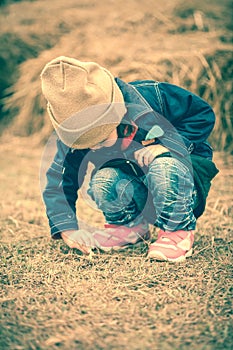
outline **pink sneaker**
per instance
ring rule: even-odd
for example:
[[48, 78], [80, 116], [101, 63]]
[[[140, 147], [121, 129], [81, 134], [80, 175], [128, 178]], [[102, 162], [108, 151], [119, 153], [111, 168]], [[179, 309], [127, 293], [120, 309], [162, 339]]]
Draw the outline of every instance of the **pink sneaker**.
[[192, 255], [192, 248], [194, 241], [194, 233], [191, 231], [183, 231], [183, 230], [172, 232], [166, 232], [160, 229], [157, 241], [151, 244], [148, 253], [148, 258], [152, 258], [160, 261], [181, 262]]
[[105, 224], [105, 229], [101, 230], [97, 230], [92, 234], [97, 243], [98, 248], [104, 251], [118, 250], [123, 249], [136, 244], [150, 239], [149, 227], [147, 223], [143, 223], [136, 226], [130, 228], [128, 227], [109, 224]]

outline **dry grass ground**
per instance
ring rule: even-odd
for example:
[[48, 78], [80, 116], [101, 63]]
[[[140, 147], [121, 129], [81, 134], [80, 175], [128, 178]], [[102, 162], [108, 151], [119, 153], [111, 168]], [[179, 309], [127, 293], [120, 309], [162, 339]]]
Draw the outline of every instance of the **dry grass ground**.
[[[58, 349], [150, 349], [177, 350], [190, 349], [221, 350], [232, 349], [232, 277], [231, 273], [232, 255], [231, 247], [233, 214], [233, 174], [232, 170], [233, 158], [221, 153], [216, 154], [216, 161], [221, 173], [214, 179], [205, 214], [199, 221], [193, 258], [182, 264], [159, 263], [146, 260], [146, 245], [122, 253], [106, 254], [96, 254], [91, 261], [75, 251], [70, 250], [60, 241], [51, 241], [39, 189], [39, 171], [42, 148], [34, 147], [32, 139], [16, 139], [7, 142], [5, 138], [1, 140], [0, 162], [1, 172], [0, 190], [1, 196], [0, 204], [1, 210], [0, 232], [1, 236], [1, 283], [0, 348], [5, 350]], [[99, 220], [99, 214], [92, 212], [80, 199], [79, 206], [80, 214], [84, 220]], [[155, 230], [152, 237], [156, 237]]]
[[[212, 144], [220, 150], [232, 150], [233, 125], [232, 120], [232, 22], [230, 14], [231, 0], [185, 0], [169, 0], [161, 2], [150, 0], [102, 0], [16, 1], [5, 0], [0, 3], [13, 3], [8, 7], [1, 7], [0, 18], [1, 33], [0, 38], [1, 51], [0, 56], [0, 83], [2, 91], [7, 81], [11, 94], [3, 103], [8, 113], [0, 127], [2, 134], [0, 152], [0, 235], [1, 277], [0, 350], [98, 350], [102, 349], [163, 350], [225, 350], [233, 348], [232, 293], [232, 273], [233, 181], [233, 157], [223, 153], [216, 153], [216, 161], [220, 171], [219, 175], [214, 179], [205, 214], [199, 219], [193, 258], [181, 264], [158, 263], [146, 260], [147, 247], [143, 245], [123, 253], [97, 254], [90, 261], [77, 251], [68, 249], [61, 241], [51, 241], [43, 204], [40, 196], [39, 171], [42, 152], [41, 139], [45, 140], [51, 132], [51, 126], [45, 111], [45, 101], [41, 97], [39, 74], [47, 61], [59, 55], [71, 55], [83, 60], [95, 60], [125, 80], [152, 78], [182, 85], [201, 95], [213, 106], [217, 116], [216, 126], [211, 137]], [[80, 199], [78, 206], [81, 220], [97, 225], [102, 221], [101, 215], [87, 207], [84, 201]], [[4, 123], [8, 124], [16, 135], [24, 136], [39, 132], [32, 137], [20, 138], [5, 135]], [[14, 123], [10, 123], [12, 115], [16, 113]], [[154, 239], [157, 231], [152, 230]]]

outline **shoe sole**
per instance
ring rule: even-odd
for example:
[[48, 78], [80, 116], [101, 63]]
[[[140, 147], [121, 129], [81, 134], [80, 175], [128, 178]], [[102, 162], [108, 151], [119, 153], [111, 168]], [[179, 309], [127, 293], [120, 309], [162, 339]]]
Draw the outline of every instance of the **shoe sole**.
[[149, 252], [147, 258], [150, 259], [154, 259], [160, 261], [177, 262], [182, 262], [186, 260], [186, 258], [191, 257], [193, 252], [193, 251], [192, 247], [186, 254], [174, 259], [169, 258], [165, 256], [162, 252], [157, 251], [153, 251]]

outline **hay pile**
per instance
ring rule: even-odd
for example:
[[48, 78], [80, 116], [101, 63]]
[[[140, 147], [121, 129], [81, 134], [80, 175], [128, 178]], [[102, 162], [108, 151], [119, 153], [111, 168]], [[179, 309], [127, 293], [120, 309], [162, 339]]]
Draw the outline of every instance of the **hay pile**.
[[[217, 1], [203, 4], [199, 1], [194, 2], [189, 0], [184, 5], [182, 1], [169, 1], [155, 6], [153, 1], [147, 0], [142, 3], [132, 0], [126, 3], [122, 0], [118, 1], [79, 1], [70, 0], [66, 1], [52, 2], [48, 5], [47, 1], [31, 2], [29, 9], [27, 1], [9, 6], [8, 19], [4, 26], [4, 31], [10, 30], [28, 45], [35, 48], [35, 54], [29, 53], [31, 58], [27, 58], [20, 66], [19, 78], [7, 91], [8, 96], [4, 100], [4, 110], [10, 120], [15, 115], [14, 121], [9, 129], [17, 135], [26, 136], [34, 134], [42, 141], [46, 141], [52, 130], [46, 111], [45, 101], [41, 95], [40, 78], [40, 72], [46, 63], [57, 56], [64, 55], [76, 57], [81, 60], [96, 61], [110, 70], [115, 75], [127, 81], [135, 79], [153, 79], [178, 84], [200, 95], [212, 105], [217, 117], [216, 125], [210, 141], [214, 145], [215, 149], [232, 151], [233, 121], [231, 111], [231, 98], [232, 84], [231, 75], [232, 47], [229, 42], [231, 33], [228, 27], [228, 7], [231, 3], [226, 0], [219, 5]], [[14, 20], [14, 27], [10, 26]]]

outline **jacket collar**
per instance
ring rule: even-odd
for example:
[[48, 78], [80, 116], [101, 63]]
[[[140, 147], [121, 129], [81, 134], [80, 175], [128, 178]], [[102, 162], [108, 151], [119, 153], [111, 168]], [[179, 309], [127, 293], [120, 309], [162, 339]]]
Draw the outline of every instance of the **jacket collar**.
[[138, 119], [143, 115], [147, 114], [148, 117], [144, 120], [143, 125], [139, 123], [138, 126], [143, 129], [142, 133], [143, 133], [142, 137], [147, 137], [146, 140], [150, 140], [156, 138], [158, 138], [164, 135], [164, 131], [166, 128], [166, 122], [164, 126], [163, 125], [165, 119], [158, 113], [154, 111], [150, 105], [134, 86], [130, 84], [124, 82], [118, 78], [115, 79], [124, 97], [125, 104], [126, 106], [127, 112], [122, 121], [124, 123], [128, 123], [133, 124], [137, 123], [137, 119]]
[[126, 115], [124, 116], [124, 120], [132, 121], [136, 121], [139, 117], [147, 113], [153, 112], [153, 110], [151, 107], [139, 92], [131, 85], [127, 83], [126, 83], [119, 78], [115, 78], [116, 82], [120, 89], [123, 95], [127, 111]]

